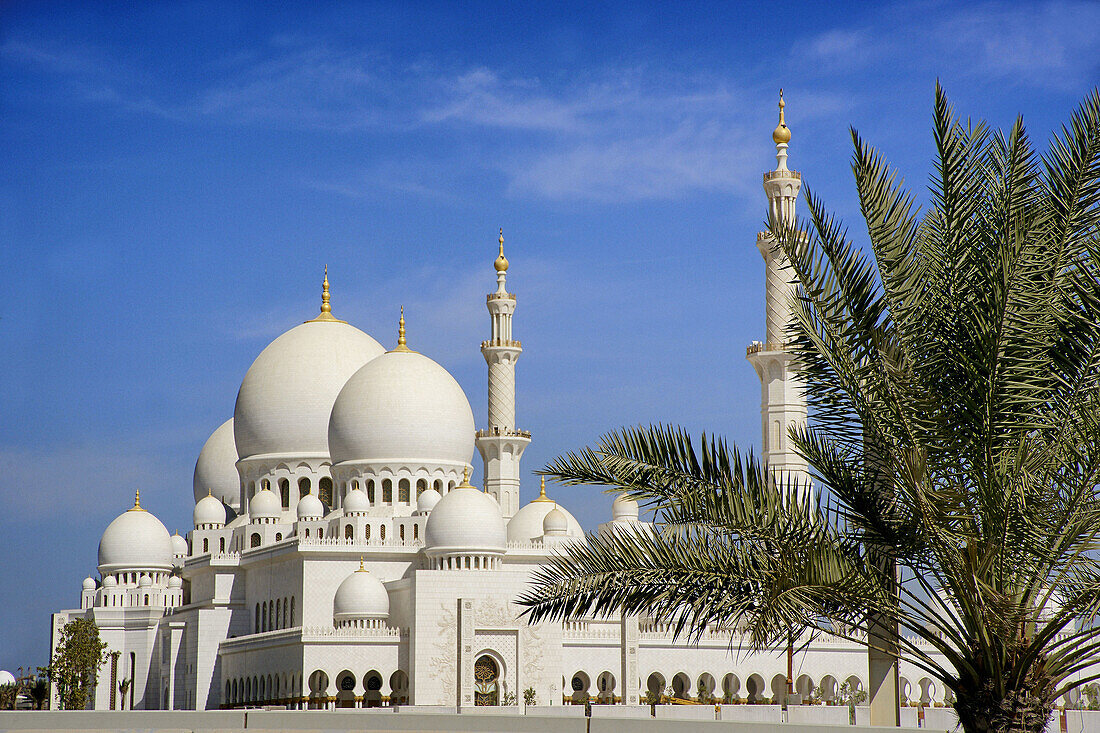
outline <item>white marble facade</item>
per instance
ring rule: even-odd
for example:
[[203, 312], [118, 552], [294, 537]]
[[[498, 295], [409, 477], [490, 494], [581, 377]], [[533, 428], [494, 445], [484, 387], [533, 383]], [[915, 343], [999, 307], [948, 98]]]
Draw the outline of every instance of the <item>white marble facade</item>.
[[[786, 655], [739, 653], [735, 633], [715, 629], [693, 646], [644, 618], [590, 619], [528, 625], [514, 602], [535, 570], [563, 543], [586, 541], [577, 520], [543, 492], [525, 505], [519, 504], [520, 458], [532, 435], [515, 423], [515, 365], [523, 349], [511, 330], [517, 297], [507, 291], [503, 236], [495, 266], [498, 288], [486, 297], [492, 331], [481, 347], [489, 369], [488, 426], [476, 431], [468, 399], [449, 373], [407, 342], [403, 315], [393, 350], [333, 315], [325, 276], [321, 315], [282, 334], [259, 355], [243, 379], [232, 418], [216, 429], [201, 450], [194, 475], [194, 528], [186, 538], [173, 536], [136, 502], [105, 530], [99, 549], [98, 574], [84, 581], [80, 607], [53, 615], [51, 650], [66, 619], [93, 616], [114, 655], [99, 677], [95, 709], [200, 709], [270, 705], [316, 708], [397, 704], [458, 706], [522, 701], [529, 687], [540, 705], [577, 701], [640, 703], [648, 693], [763, 701], [785, 694]], [[749, 347], [749, 357], [761, 378], [765, 456], [775, 465], [802, 472], [806, 467], [782, 440], [788, 424], [806, 417], [779, 323], [790, 304], [768, 233], [757, 237], [766, 265], [767, 341]], [[857, 646], [825, 638], [796, 654], [795, 687], [804, 696], [820, 685], [828, 699], [844, 681], [866, 687], [866, 653]], [[780, 166], [764, 178], [770, 205], [779, 216], [793, 216], [800, 177], [786, 168], [787, 133], [783, 124], [775, 133]], [[902, 690], [910, 700], [943, 703], [943, 691], [917, 671], [902, 666]], [[620, 499], [600, 533], [637, 525], [638, 506]], [[467, 477], [475, 446], [484, 461], [485, 491], [468, 486]], [[125, 695], [118, 691], [122, 680], [133, 680]]]

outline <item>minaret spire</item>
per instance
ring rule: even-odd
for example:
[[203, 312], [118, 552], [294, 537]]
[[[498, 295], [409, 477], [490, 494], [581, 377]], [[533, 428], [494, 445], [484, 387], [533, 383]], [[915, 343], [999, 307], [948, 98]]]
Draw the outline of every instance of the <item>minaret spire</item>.
[[516, 304], [516, 296], [507, 292], [505, 278], [510, 264], [504, 253], [504, 236], [501, 228], [498, 240], [498, 256], [494, 262], [497, 278], [497, 290], [487, 295], [487, 305], [491, 320], [491, 338], [482, 342], [481, 349], [488, 366], [488, 427], [477, 432], [477, 446], [485, 464], [484, 477], [484, 490], [496, 498], [506, 519], [511, 517], [519, 509], [520, 461], [523, 452], [530, 441], [530, 433], [515, 428], [515, 365], [522, 351], [522, 344], [512, 337], [512, 319]]

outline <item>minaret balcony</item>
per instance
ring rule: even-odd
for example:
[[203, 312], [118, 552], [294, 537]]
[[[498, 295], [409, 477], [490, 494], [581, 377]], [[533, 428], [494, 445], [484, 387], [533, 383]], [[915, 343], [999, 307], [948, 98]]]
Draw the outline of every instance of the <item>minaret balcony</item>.
[[495, 437], [509, 437], [531, 439], [531, 431], [494, 427], [487, 429], [481, 429], [476, 431], [476, 438]]
[[481, 342], [481, 347], [482, 349], [494, 347], [499, 347], [516, 348], [521, 349], [522, 345], [520, 341], [516, 340], [500, 339], [489, 339]]
[[497, 292], [487, 294], [487, 302], [498, 300], [507, 300], [516, 301], [516, 295], [511, 293], [503, 292], [505, 293]]
[[746, 357], [762, 352], [785, 351], [791, 343], [777, 342], [767, 343], [759, 342], [753, 342], [746, 348]]
[[790, 179], [801, 180], [801, 173], [796, 171], [784, 170], [774, 170], [763, 174], [763, 180], [766, 182], [773, 179], [786, 178]]

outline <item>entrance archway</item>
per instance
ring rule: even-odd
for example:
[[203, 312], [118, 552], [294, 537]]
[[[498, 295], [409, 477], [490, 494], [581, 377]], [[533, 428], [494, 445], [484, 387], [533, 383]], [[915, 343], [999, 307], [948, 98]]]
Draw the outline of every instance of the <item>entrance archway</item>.
[[500, 669], [498, 663], [492, 656], [486, 654], [476, 659], [474, 667], [474, 676], [475, 706], [495, 706], [500, 704]]

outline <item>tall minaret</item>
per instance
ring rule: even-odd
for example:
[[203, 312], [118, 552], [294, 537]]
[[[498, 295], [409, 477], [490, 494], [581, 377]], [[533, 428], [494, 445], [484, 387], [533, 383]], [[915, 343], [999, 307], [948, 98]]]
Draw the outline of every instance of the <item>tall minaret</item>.
[[516, 295], [506, 292], [506, 275], [509, 265], [504, 253], [504, 239], [502, 229], [499, 240], [499, 254], [494, 264], [497, 274], [497, 290], [487, 295], [487, 305], [491, 318], [491, 339], [482, 342], [481, 350], [488, 364], [488, 428], [477, 432], [476, 443], [484, 462], [484, 490], [498, 500], [505, 520], [514, 515], [519, 509], [520, 461], [523, 453], [530, 441], [530, 432], [515, 429], [515, 365], [522, 351], [522, 344], [512, 336], [512, 317], [516, 304]]
[[[808, 485], [809, 477], [806, 463], [794, 450], [788, 438], [788, 427], [794, 424], [804, 424], [808, 415], [800, 378], [787, 345], [786, 328], [792, 318], [797, 289], [790, 271], [785, 268], [786, 258], [770, 230], [757, 233], [757, 246], [766, 264], [766, 339], [764, 343], [755, 342], [747, 348], [747, 357], [759, 376], [762, 387], [761, 417], [762, 421], [763, 457], [770, 469], [781, 471], [798, 480], [800, 486]], [[785, 123], [783, 95], [780, 89], [779, 122], [772, 135], [777, 151], [777, 169], [763, 175], [763, 186], [768, 198], [771, 221], [793, 223], [801, 175], [787, 168], [787, 152], [791, 134]]]

